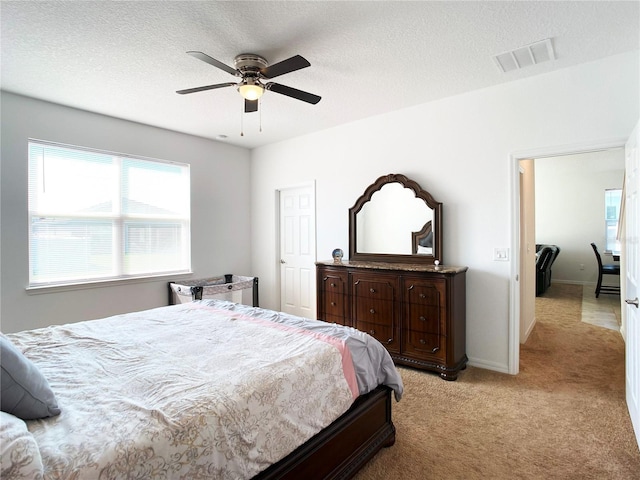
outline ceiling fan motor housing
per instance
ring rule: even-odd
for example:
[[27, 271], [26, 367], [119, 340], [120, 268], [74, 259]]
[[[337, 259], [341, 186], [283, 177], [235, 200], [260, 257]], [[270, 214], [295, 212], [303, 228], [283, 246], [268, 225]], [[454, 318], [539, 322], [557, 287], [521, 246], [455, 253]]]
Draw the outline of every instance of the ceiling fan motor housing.
[[243, 75], [248, 74], [252, 76], [258, 76], [260, 70], [268, 66], [268, 62], [262, 57], [258, 55], [254, 54], [248, 54], [244, 53], [246, 54], [241, 54], [235, 57], [234, 61], [234, 65], [236, 69], [240, 71]]

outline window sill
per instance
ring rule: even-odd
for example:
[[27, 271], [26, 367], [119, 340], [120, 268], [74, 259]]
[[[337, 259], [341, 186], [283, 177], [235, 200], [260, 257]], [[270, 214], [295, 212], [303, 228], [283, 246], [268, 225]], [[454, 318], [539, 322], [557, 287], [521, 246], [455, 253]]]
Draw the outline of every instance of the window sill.
[[156, 282], [165, 279], [181, 279], [194, 273], [191, 271], [177, 273], [124, 278], [117, 279], [99, 280], [74, 283], [43, 285], [34, 285], [25, 287], [28, 295], [36, 294], [55, 293], [59, 292], [89, 289], [94, 289], [98, 288], [132, 284]]

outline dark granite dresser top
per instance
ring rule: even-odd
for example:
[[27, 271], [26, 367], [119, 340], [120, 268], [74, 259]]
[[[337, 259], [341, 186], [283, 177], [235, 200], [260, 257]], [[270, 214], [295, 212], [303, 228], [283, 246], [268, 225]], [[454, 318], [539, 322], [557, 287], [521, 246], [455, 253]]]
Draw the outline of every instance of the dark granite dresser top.
[[440, 265], [436, 266], [430, 264], [412, 263], [361, 261], [353, 261], [347, 260], [337, 263], [332, 260], [326, 261], [318, 261], [315, 265], [320, 265], [340, 267], [344, 267], [366, 269], [391, 270], [397, 271], [418, 272], [426, 272], [448, 274], [455, 274], [467, 271], [468, 267], [464, 266]]

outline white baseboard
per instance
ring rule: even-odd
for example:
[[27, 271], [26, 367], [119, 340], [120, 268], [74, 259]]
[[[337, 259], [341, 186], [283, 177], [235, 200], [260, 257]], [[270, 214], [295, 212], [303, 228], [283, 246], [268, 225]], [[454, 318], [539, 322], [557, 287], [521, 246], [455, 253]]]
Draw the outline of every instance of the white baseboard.
[[534, 316], [534, 319], [529, 326], [527, 330], [524, 335], [524, 340], [521, 340], [520, 343], [521, 345], [525, 343], [529, 337], [529, 336], [533, 330], [537, 322], [537, 320]]
[[509, 370], [508, 365], [494, 362], [490, 362], [485, 360], [469, 357], [468, 365], [470, 366], [499, 372], [509, 374]]
[[564, 284], [583, 285], [591, 285], [595, 286], [596, 282], [579, 281], [575, 280], [560, 280], [552, 279], [552, 283]]

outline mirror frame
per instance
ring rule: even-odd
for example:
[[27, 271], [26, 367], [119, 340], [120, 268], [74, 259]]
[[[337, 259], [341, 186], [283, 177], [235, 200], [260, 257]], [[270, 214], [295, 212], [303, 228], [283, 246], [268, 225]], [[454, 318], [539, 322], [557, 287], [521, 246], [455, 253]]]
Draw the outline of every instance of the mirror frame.
[[[388, 174], [380, 177], [368, 187], [349, 210], [349, 260], [360, 261], [375, 261], [409, 263], [434, 264], [436, 260], [442, 263], [442, 203], [436, 201], [428, 191], [422, 189], [418, 183], [400, 174]], [[399, 183], [406, 188], [411, 189], [417, 198], [422, 199], [433, 211], [432, 227], [435, 229], [433, 255], [417, 254], [417, 248], [416, 237], [421, 238], [420, 235], [427, 230], [429, 221], [420, 232], [412, 232], [414, 254], [361, 253], [357, 251], [356, 215], [372, 197], [374, 193], [389, 183]]]

